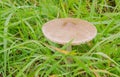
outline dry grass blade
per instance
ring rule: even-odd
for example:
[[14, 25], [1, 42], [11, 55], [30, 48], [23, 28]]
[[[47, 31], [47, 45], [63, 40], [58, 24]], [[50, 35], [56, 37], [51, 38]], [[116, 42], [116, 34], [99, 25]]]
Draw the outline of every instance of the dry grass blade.
[[65, 54], [69, 54], [71, 52], [64, 50], [63, 50], [59, 48], [52, 46], [51, 46], [47, 44], [43, 43], [45, 46], [52, 50], [55, 50], [61, 53]]

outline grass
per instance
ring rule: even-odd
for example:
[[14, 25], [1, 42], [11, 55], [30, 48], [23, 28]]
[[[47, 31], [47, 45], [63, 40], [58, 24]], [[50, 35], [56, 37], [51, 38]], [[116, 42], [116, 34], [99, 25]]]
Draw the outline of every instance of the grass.
[[[120, 5], [120, 1], [118, 0], [0, 0], [0, 77], [120, 77]], [[43, 36], [41, 29], [42, 25], [48, 21], [57, 18], [64, 18], [66, 17], [70, 17], [83, 19], [88, 21], [94, 24], [96, 27], [98, 31], [96, 38], [91, 41], [91, 42], [84, 44], [76, 46], [74, 46], [71, 53], [66, 53], [65, 49], [69, 45], [67, 44], [63, 46], [59, 45], [48, 40]], [[72, 63], [68, 63], [68, 57], [70, 57], [73, 61]]]

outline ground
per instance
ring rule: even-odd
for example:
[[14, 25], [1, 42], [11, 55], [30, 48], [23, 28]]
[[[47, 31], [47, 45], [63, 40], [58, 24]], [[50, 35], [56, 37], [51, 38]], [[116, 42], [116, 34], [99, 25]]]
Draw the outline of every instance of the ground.
[[[0, 0], [0, 77], [120, 77], [120, 5], [120, 0]], [[85, 44], [81, 44], [77, 46], [73, 46], [71, 53], [66, 53], [65, 49], [70, 44], [67, 44], [63, 46], [52, 42], [46, 39], [43, 34], [40, 28], [44, 25], [43, 24], [50, 20], [57, 18], [67, 18], [65, 17], [77, 18], [89, 21], [90, 22], [96, 26], [98, 32], [96, 37], [91, 41]], [[69, 62], [69, 57], [72, 61], [73, 62]]]

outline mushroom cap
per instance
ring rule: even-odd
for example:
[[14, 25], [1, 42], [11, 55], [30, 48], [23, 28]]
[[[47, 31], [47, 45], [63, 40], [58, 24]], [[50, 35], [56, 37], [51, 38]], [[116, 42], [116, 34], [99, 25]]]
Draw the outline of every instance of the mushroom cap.
[[62, 18], [58, 19], [55, 19], [48, 22], [43, 25], [42, 30], [42, 31], [46, 38], [50, 40], [59, 44], [65, 44], [71, 41], [71, 44], [74, 45], [79, 45], [79, 44], [87, 42], [91, 40], [96, 36], [97, 32], [96, 27], [92, 24], [84, 20], [81, 20], [77, 18]]

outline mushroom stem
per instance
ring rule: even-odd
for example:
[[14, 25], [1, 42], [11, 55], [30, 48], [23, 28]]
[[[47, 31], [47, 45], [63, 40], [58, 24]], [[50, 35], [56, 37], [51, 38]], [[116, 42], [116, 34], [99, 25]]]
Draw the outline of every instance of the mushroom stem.
[[65, 50], [70, 51], [72, 50], [72, 45], [68, 45], [67, 49]]

